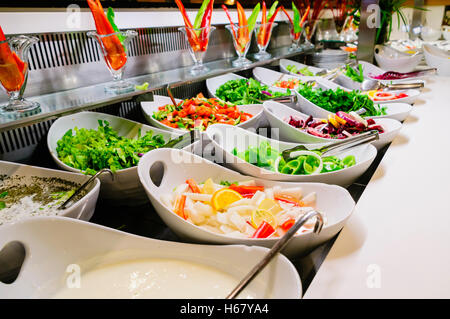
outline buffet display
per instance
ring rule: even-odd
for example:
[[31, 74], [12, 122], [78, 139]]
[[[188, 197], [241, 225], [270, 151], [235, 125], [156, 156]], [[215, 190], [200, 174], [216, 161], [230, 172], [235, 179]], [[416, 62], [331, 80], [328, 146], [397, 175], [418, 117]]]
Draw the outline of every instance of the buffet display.
[[[373, 80], [391, 84], [420, 79], [424, 76], [419, 72], [405, 74], [414, 68], [417, 56], [400, 56], [405, 65], [396, 74], [387, 60], [388, 49], [380, 47], [376, 57], [381, 68], [364, 61], [348, 63], [348, 51], [324, 52], [317, 56], [320, 68], [284, 59], [279, 62], [279, 72], [260, 67], [253, 68], [253, 78], [231, 73], [205, 79], [206, 90], [184, 99], [155, 95], [152, 101], [142, 102], [140, 106], [148, 125], [111, 115], [94, 112], [80, 112], [59, 118], [52, 124], [47, 137], [48, 150], [60, 171], [0, 161], [0, 248], [12, 240], [20, 240], [37, 259], [25, 266], [24, 273], [31, 278], [36, 274], [43, 259], [53, 261], [32, 283], [44, 289], [34, 289], [22, 277], [10, 285], [0, 284], [0, 297], [97, 298], [224, 298], [256, 263], [302, 218], [312, 211], [319, 213], [324, 227], [316, 232], [316, 216], [306, 221], [282, 251], [288, 258], [279, 254], [238, 298], [301, 298], [301, 282], [291, 258], [305, 254], [337, 235], [352, 212], [356, 204], [346, 189], [368, 170], [380, 150], [396, 137], [422, 91], [413, 89], [393, 90], [386, 87], [363, 91], [364, 81]], [[246, 58], [254, 32], [258, 50], [254, 57], [263, 61], [271, 56], [266, 50], [280, 9], [289, 19], [293, 51], [299, 50], [301, 35], [308, 47], [326, 1], [314, 1], [314, 6], [292, 7], [293, 16], [276, 1], [268, 10], [264, 1], [257, 4], [248, 18], [240, 3], [236, 2], [238, 22], [234, 22], [227, 7], [222, 5], [230, 24], [226, 26], [230, 33], [238, 58], [232, 66], [245, 67], [253, 63]], [[129, 205], [149, 202], [168, 228], [189, 244], [138, 237], [87, 222], [93, 215], [98, 196], [103, 200]], [[104, 88], [119, 94], [135, 90], [136, 86], [121, 78], [130, 53], [128, 45], [137, 32], [118, 30], [111, 7], [106, 14], [99, 0], [88, 0], [97, 31], [87, 33], [95, 40], [114, 81]], [[1, 112], [23, 112], [40, 106], [21, 98], [26, 85], [28, 48], [37, 40], [22, 36], [7, 40], [0, 27], [0, 67], [0, 81], [10, 97], [10, 102]], [[194, 64], [190, 72], [201, 75], [206, 69], [203, 63], [211, 32], [216, 28], [211, 25], [214, 0], [204, 0], [192, 22], [180, 0], [175, 0], [185, 24], [180, 30], [186, 38]], [[88, 271], [82, 276], [86, 284], [81, 290], [68, 289], [61, 284], [66, 275], [60, 271], [61, 266], [79, 261]], [[102, 175], [80, 194], [68, 208], [59, 207], [87, 178], [104, 169], [111, 170], [112, 176]], [[344, 5], [334, 11], [339, 33], [347, 23]], [[173, 142], [196, 132], [201, 136], [187, 146], [175, 147]], [[149, 269], [154, 273], [156, 285], [140, 284], [150, 278], [144, 272]], [[270, 138], [259, 131], [266, 122], [272, 131]], [[63, 254], [65, 245], [72, 248], [73, 254]], [[332, 63], [322, 61], [326, 55], [333, 56]], [[239, 265], [230, 268], [231, 262], [240, 259]], [[56, 247], [52, 252], [43, 248], [48, 245]], [[141, 274], [130, 281], [133, 271]], [[81, 242], [76, 245], [70, 239], [75, 237]], [[57, 284], [51, 276], [61, 278]], [[55, 226], [60, 230], [53, 237]], [[20, 51], [15, 44], [21, 40]], [[214, 244], [232, 244], [225, 247]]]

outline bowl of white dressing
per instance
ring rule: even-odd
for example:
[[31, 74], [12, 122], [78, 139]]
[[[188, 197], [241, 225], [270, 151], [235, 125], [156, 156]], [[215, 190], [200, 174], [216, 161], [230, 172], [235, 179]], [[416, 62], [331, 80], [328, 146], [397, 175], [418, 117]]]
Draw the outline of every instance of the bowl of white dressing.
[[[213, 246], [164, 241], [133, 235], [91, 223], [59, 217], [37, 217], [2, 227], [0, 235], [0, 251], [10, 243], [14, 242], [22, 244], [26, 253], [19, 275], [12, 283], [3, 283], [0, 275], [0, 298], [89, 299], [156, 299], [194, 299], [225, 298], [238, 283], [267, 252], [267, 248], [238, 245]], [[241, 293], [237, 298], [251, 298], [264, 299], [271, 298], [290, 299], [301, 298], [302, 290], [300, 278], [293, 264], [284, 256], [279, 254]], [[2, 253], [0, 262], [8, 262], [8, 253]], [[13, 252], [9, 258], [15, 258]]]

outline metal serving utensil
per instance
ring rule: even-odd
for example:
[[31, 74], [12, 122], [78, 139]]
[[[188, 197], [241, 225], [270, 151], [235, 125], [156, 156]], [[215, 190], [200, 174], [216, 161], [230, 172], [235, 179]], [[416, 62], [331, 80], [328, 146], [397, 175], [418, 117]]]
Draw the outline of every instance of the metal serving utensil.
[[[322, 156], [328, 155], [333, 152], [337, 152], [341, 151], [357, 146], [374, 141], [379, 139], [378, 131], [373, 130], [366, 132], [344, 139], [340, 140], [328, 145], [326, 145], [318, 149], [322, 154]], [[301, 151], [311, 151], [303, 145], [299, 145], [292, 148], [284, 150], [281, 155], [285, 161], [289, 160], [292, 152]]]
[[91, 183], [100, 175], [106, 172], [108, 172], [111, 176], [114, 181], [114, 173], [109, 169], [104, 168], [91, 177], [74, 192], [67, 200], [58, 207], [58, 209], [65, 209], [68, 203], [69, 203], [80, 194], [82, 190], [83, 190]]
[[197, 129], [195, 129], [188, 132], [170, 140], [165, 144], [160, 147], [161, 148], [170, 148], [181, 149], [201, 139], [201, 131]]
[[392, 90], [399, 89], [410, 89], [423, 88], [424, 86], [424, 82], [407, 83], [385, 84], [377, 80], [371, 79], [366, 79], [362, 82], [361, 87], [362, 91], [368, 91], [382, 89], [388, 89]]
[[312, 210], [304, 215], [278, 240], [264, 257], [241, 281], [231, 292], [225, 299], [232, 299], [236, 298], [239, 294], [270, 262], [288, 243], [300, 228], [303, 224], [311, 218], [316, 217], [316, 221], [313, 232], [317, 234], [321, 232], [324, 222], [323, 216], [318, 211]]

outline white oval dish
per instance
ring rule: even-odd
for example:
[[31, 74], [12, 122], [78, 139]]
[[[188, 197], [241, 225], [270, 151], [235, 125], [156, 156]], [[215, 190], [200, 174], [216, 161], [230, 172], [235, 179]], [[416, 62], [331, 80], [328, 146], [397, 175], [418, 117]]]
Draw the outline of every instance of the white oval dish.
[[[370, 79], [374, 79], [374, 77], [384, 74], [386, 71], [368, 62], [364, 61], [360, 60], [362, 61], [358, 61], [363, 67], [363, 74], [365, 78]], [[417, 77], [412, 77], [404, 79], [392, 80], [377, 80], [384, 84], [397, 83], [415, 83], [419, 82], [424, 84], [427, 82], [422, 78], [425, 76], [415, 76]]]
[[[173, 104], [170, 98], [165, 96], [153, 95], [154, 101], [150, 102], [141, 102], [141, 106], [144, 116], [149, 123], [153, 126], [178, 134], [183, 134], [187, 132], [187, 130], [173, 128], [166, 125], [160, 122], [153, 118], [153, 113], [158, 111], [158, 107], [163, 106], [167, 104]], [[263, 113], [263, 108], [261, 104], [254, 104], [250, 105], [239, 105], [238, 108], [246, 113], [252, 114], [252, 118], [244, 122], [237, 125], [243, 128], [258, 128], [261, 117]], [[178, 103], [183, 100], [177, 99], [174, 100]]]
[[443, 76], [450, 76], [450, 54], [445, 51], [428, 44], [423, 44], [423, 50], [427, 64], [431, 67], [437, 68], [438, 75]]
[[409, 96], [406, 97], [393, 100], [385, 101], [373, 101], [375, 105], [376, 104], [392, 104], [396, 103], [409, 104], [414, 104], [421, 92], [419, 90], [415, 89], [410, 89], [406, 90], [389, 90], [390, 93], [405, 93]]
[[[45, 178], [58, 178], [80, 184], [80, 186], [90, 178], [89, 176], [62, 171], [26, 165], [22, 164], [3, 161], [0, 161], [0, 175], [13, 176], [23, 176], [26, 182], [33, 176]], [[60, 211], [59, 216], [67, 217], [89, 221], [94, 213], [100, 189], [100, 183], [99, 179], [95, 179], [93, 183], [87, 188], [87, 193], [82, 198], [65, 209]]]
[[[240, 245], [220, 246], [187, 244], [141, 237], [98, 225], [71, 219], [52, 217], [39, 217], [3, 227], [0, 236], [0, 250], [9, 242], [17, 241], [25, 245], [26, 257], [18, 278], [11, 284], [0, 283], [0, 298], [51, 298], [59, 291], [65, 287], [73, 272], [66, 272], [68, 265], [79, 265], [83, 273], [91, 268], [123, 262], [144, 259], [164, 259], [177, 260], [194, 263], [213, 268], [232, 276], [236, 280], [236, 284], [247, 274], [256, 263], [264, 257], [268, 250], [261, 247], [248, 247]], [[301, 298], [302, 290], [300, 278], [293, 264], [284, 256], [280, 254], [255, 278], [248, 288], [257, 294], [257, 298], [275, 298], [288, 299]]]
[[[255, 239], [239, 238], [224, 235], [211, 232], [192, 224], [180, 217], [162, 203], [161, 195], [172, 192], [175, 187], [185, 182], [187, 178], [192, 178], [200, 183], [211, 177], [215, 182], [223, 180], [243, 181], [253, 179], [260, 185], [271, 187], [277, 185], [284, 187], [302, 187], [305, 193], [316, 192], [317, 196], [316, 209], [324, 213], [328, 221], [320, 234], [306, 233], [296, 236], [292, 240], [283, 251], [287, 256], [294, 256], [305, 253], [333, 237], [343, 226], [352, 213], [355, 204], [348, 191], [339, 186], [314, 183], [289, 183], [272, 181], [244, 176], [234, 171], [182, 150], [158, 149], [144, 156], [138, 167], [139, 177], [155, 209], [166, 224], [181, 237], [198, 242], [222, 244], [235, 244], [254, 245], [270, 247], [276, 243], [276, 238]], [[158, 163], [162, 163], [165, 172], [161, 182], [158, 187], [153, 183], [150, 173], [152, 166]]]
[[[91, 112], [80, 112], [78, 113], [62, 117], [56, 120], [50, 128], [47, 138], [47, 145], [51, 155], [58, 166], [65, 170], [73, 172], [82, 173], [81, 171], [65, 164], [59, 159], [56, 151], [57, 145], [57, 141], [70, 129], [77, 128], [98, 129], [98, 120], [107, 120], [112, 128], [116, 130], [120, 136], [125, 136], [131, 138], [136, 138], [140, 129], [143, 134], [150, 130], [157, 134], [163, 135], [165, 141], [178, 136], [180, 134], [170, 132], [119, 117], [101, 113]], [[147, 200], [144, 192], [137, 178], [137, 166], [125, 169], [119, 170], [114, 174], [114, 182], [109, 174], [102, 174], [99, 178], [101, 182], [101, 189], [100, 196], [106, 199], [122, 203], [128, 205], [137, 205]]]
[[[265, 114], [272, 128], [278, 129], [279, 134], [278, 138], [283, 141], [297, 143], [327, 143], [334, 140], [312, 135], [296, 128], [284, 121], [284, 119], [292, 116], [306, 120], [309, 116], [284, 105], [280, 103], [268, 101], [263, 104]], [[398, 134], [402, 126], [401, 122], [391, 119], [383, 118], [381, 119], [376, 119], [376, 124], [381, 125], [384, 129], [384, 133], [379, 135], [379, 140], [372, 143], [378, 150], [392, 141]], [[276, 130], [272, 130], [272, 135], [278, 131]]]
[[414, 70], [423, 58], [423, 54], [417, 54], [413, 56], [405, 53], [403, 54], [391, 48], [381, 45], [376, 45], [374, 51], [375, 59], [377, 63], [383, 70], [387, 71], [406, 72], [410, 72]]
[[312, 66], [307, 65], [294, 61], [286, 59], [281, 59], [279, 63], [281, 73], [282, 72], [283, 73], [297, 75], [298, 77], [298, 74], [293, 73], [287, 70], [287, 66], [290, 65], [294, 65], [299, 69], [303, 69], [301, 68], [307, 67], [309, 71], [310, 71], [315, 74], [324, 70], [324, 69], [319, 68]]
[[[354, 155], [356, 162], [354, 166], [333, 172], [310, 175], [291, 175], [274, 172], [268, 170], [249, 163], [233, 155], [231, 151], [236, 147], [241, 151], [245, 150], [250, 146], [256, 146], [265, 141], [269, 142], [273, 148], [278, 149], [280, 152], [298, 145], [298, 143], [289, 143], [267, 138], [247, 130], [235, 127], [228, 127], [218, 124], [208, 127], [206, 132], [215, 150], [215, 156], [226, 165], [244, 174], [259, 178], [277, 181], [300, 182], [315, 182], [333, 184], [344, 186], [348, 186], [352, 183], [368, 169], [370, 165], [376, 157], [377, 151], [373, 145], [367, 144], [350, 149], [340, 153], [338, 157], [342, 158], [348, 155]], [[315, 149], [330, 143], [312, 144], [304, 145], [309, 149]]]
[[[401, 121], [405, 120], [409, 115], [412, 110], [412, 105], [404, 103], [388, 103], [386, 104], [378, 104], [379, 106], [386, 107], [386, 111], [387, 115], [375, 116], [371, 118], [375, 119], [380, 118], [389, 118]], [[296, 91], [295, 93], [297, 97], [297, 104], [295, 108], [301, 112], [305, 114], [311, 115], [318, 118], [327, 118], [329, 114], [333, 114], [332, 113], [316, 105], [305, 98], [300, 94]]]

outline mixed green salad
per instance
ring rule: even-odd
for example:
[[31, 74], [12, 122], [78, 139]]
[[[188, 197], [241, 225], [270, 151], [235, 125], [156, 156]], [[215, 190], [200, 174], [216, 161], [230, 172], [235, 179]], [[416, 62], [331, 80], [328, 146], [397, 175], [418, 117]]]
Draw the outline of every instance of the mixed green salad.
[[298, 68], [297, 66], [293, 65], [289, 65], [285, 68], [290, 72], [296, 74], [307, 76], [314, 76], [314, 73], [309, 70], [307, 66], [306, 66], [302, 68]]
[[110, 125], [107, 121], [98, 120], [99, 125], [97, 130], [93, 129], [77, 128], [69, 129], [57, 143], [56, 151], [59, 159], [67, 165], [83, 171], [87, 174], [92, 175], [104, 168], [108, 168], [114, 172], [121, 169], [132, 167], [137, 165], [141, 156], [145, 153], [151, 150], [163, 146], [165, 142], [162, 135], [153, 135], [153, 131], [148, 131], [142, 136], [139, 128], [138, 138], [134, 139], [120, 136]]
[[334, 113], [341, 111], [348, 113], [353, 111], [355, 112], [361, 109], [365, 109], [365, 113], [362, 114], [362, 117], [386, 115], [386, 107], [376, 106], [367, 94], [363, 94], [358, 90], [350, 91], [346, 91], [340, 88], [333, 90], [332, 89], [324, 90], [320, 88], [314, 89], [312, 83], [301, 83], [297, 92], [312, 103], [330, 112]]
[[345, 75], [351, 79], [356, 82], [361, 83], [364, 81], [363, 69], [361, 64], [358, 64], [358, 71], [357, 71], [353, 68], [347, 65], [345, 71]]
[[301, 151], [291, 154], [292, 158], [286, 162], [278, 151], [271, 147], [269, 142], [263, 142], [257, 147], [250, 147], [246, 150], [241, 152], [235, 148], [232, 150], [232, 154], [251, 164], [279, 173], [291, 175], [307, 175], [337, 171], [355, 165], [356, 161], [353, 155], [346, 156], [345, 158], [341, 159], [335, 156], [331, 156], [321, 157], [322, 153], [318, 150], [306, 151]]
[[217, 89], [215, 93], [218, 98], [224, 101], [233, 103], [238, 105], [255, 104], [259, 104], [262, 99], [262, 101], [278, 97], [287, 96], [291, 95], [291, 91], [287, 89], [286, 93], [273, 91], [269, 89], [267, 85], [262, 84], [253, 78], [247, 79], [231, 80], [223, 84]]

